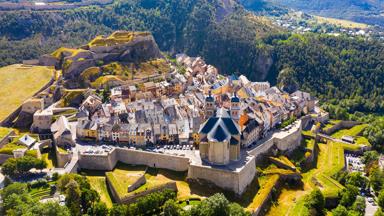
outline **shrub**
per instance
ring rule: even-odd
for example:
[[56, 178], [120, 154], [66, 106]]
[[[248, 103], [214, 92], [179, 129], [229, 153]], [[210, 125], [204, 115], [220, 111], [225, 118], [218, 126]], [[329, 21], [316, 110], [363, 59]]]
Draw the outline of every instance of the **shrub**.
[[2, 173], [9, 176], [13, 177], [25, 174], [26, 173], [31, 169], [34, 168], [38, 169], [42, 169], [46, 168], [47, 165], [45, 161], [29, 156], [25, 156], [20, 158], [14, 159], [16, 158], [10, 158], [5, 161], [2, 166]]
[[305, 207], [306, 207], [311, 211], [315, 210], [317, 214], [321, 214], [323, 212], [325, 205], [325, 199], [322, 193], [319, 189], [315, 189], [315, 190], [305, 197]]
[[32, 182], [30, 187], [33, 188], [48, 187], [49, 185], [47, 181], [48, 180], [42, 179], [39, 180], [34, 182]]

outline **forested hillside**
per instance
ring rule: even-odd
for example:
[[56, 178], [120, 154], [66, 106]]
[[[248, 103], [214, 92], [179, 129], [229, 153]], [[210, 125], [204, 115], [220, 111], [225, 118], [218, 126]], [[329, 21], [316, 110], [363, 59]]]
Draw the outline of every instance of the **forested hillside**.
[[298, 88], [309, 91], [318, 96], [321, 100], [338, 106], [326, 105], [328, 109], [332, 110], [331, 114], [336, 114], [338, 118], [345, 118], [347, 112], [352, 113], [357, 112], [365, 112], [384, 113], [384, 47], [382, 43], [374, 41], [367, 41], [356, 39], [352, 39], [345, 37], [336, 37], [321, 35], [309, 34], [307, 35], [293, 35], [285, 39], [275, 40], [271, 43], [274, 48], [274, 57], [276, 60], [275, 71], [281, 71], [278, 77], [279, 84], [290, 90]]
[[[0, 64], [4, 65], [19, 62], [24, 59], [36, 58], [42, 54], [49, 53], [61, 46], [77, 46], [85, 43], [98, 34], [108, 34], [115, 30], [146, 30], [152, 32], [161, 50], [174, 54], [185, 51], [192, 56], [201, 55], [211, 64], [215, 65], [224, 73], [244, 73], [253, 80], [268, 80], [274, 84], [278, 80], [285, 89], [291, 91], [300, 88], [311, 92], [329, 104], [339, 104], [328, 106], [329, 109], [337, 109], [338, 116], [345, 116], [347, 112], [354, 113], [354, 111], [384, 113], [383, 87], [384, 73], [384, 46], [378, 42], [342, 37], [335, 37], [311, 34], [305, 35], [292, 35], [272, 25], [268, 19], [254, 15], [232, 0], [124, 0], [105, 7], [84, 7], [73, 10], [54, 11], [16, 11], [0, 12]], [[268, 7], [261, 4], [260, 8]]]
[[[194, 1], [186, 0], [124, 0], [105, 7], [85, 7], [74, 10], [54, 11], [9, 11], [0, 13], [0, 34], [3, 38], [0, 42], [0, 64], [4, 65], [18, 62], [23, 59], [37, 58], [41, 54], [53, 51], [60, 46], [78, 46], [99, 34], [108, 34], [115, 30], [131, 30], [140, 31], [147, 30], [152, 32], [161, 50], [173, 53], [186, 51], [191, 55], [205, 54], [204, 56], [209, 55], [211, 61], [218, 64], [219, 68], [226, 72], [240, 72], [253, 71], [266, 75], [268, 71], [263, 68], [258, 68], [256, 62], [252, 63], [257, 49], [254, 44], [255, 38], [262, 34], [278, 32], [267, 20], [260, 20], [249, 13], [244, 11], [242, 7], [232, 0], [198, 0]], [[213, 52], [210, 48], [220, 48], [223, 53]], [[239, 63], [238, 57], [248, 57]], [[264, 79], [265, 75], [258, 78]], [[247, 51], [241, 49], [245, 47]], [[241, 52], [242, 56], [237, 56]]]

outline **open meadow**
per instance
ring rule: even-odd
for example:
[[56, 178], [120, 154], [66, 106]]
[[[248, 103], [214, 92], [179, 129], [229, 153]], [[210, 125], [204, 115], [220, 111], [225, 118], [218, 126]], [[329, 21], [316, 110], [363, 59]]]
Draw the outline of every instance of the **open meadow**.
[[327, 17], [315, 16], [316, 21], [321, 24], [327, 23], [325, 24], [330, 24], [338, 26], [345, 28], [356, 28], [365, 29], [369, 27], [367, 24], [355, 22], [347, 20], [332, 18]]
[[27, 66], [16, 64], [0, 68], [0, 121], [7, 117], [11, 113], [16, 109], [26, 100], [32, 96], [44, 86], [48, 83], [52, 76], [54, 72], [54, 70], [50, 68], [42, 66]]

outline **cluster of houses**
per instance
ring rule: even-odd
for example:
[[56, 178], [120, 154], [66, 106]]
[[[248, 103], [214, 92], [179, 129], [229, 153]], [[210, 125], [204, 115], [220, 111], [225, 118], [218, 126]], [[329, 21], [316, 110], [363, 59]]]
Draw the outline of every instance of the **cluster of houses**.
[[[314, 109], [314, 99], [307, 93], [299, 91], [292, 94], [284, 93], [276, 87], [271, 87], [268, 82], [251, 82], [244, 76], [224, 76], [218, 73], [217, 69], [211, 65], [207, 65], [200, 57], [194, 58], [183, 55], [177, 55], [176, 65], [172, 67], [174, 71], [168, 74], [165, 80], [134, 85], [120, 86], [111, 89], [108, 102], [103, 103], [101, 97], [95, 94], [89, 94], [82, 103], [76, 116], [77, 121], [76, 130], [71, 130], [68, 121], [65, 117], [60, 117], [51, 127], [55, 141], [60, 145], [74, 145], [74, 136], [81, 140], [92, 140], [100, 142], [110, 142], [141, 146], [157, 144], [187, 144], [191, 143], [203, 145], [212, 134], [211, 130], [219, 130], [222, 137], [232, 137], [231, 142], [237, 143], [236, 152], [239, 152], [239, 147], [247, 147], [263, 137], [266, 133], [286, 120], [308, 113]], [[235, 126], [236, 130], [226, 128], [229, 120], [217, 121], [226, 124], [207, 127], [203, 129], [210, 118], [223, 119], [229, 118]], [[38, 111], [36, 121], [44, 121], [43, 115], [50, 115], [50, 112]]]

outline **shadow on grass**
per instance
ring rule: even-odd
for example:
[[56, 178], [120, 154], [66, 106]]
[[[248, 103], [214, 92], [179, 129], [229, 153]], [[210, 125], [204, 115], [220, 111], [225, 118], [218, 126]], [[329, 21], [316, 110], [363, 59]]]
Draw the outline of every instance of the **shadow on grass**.
[[52, 148], [46, 147], [42, 150], [41, 154], [48, 154], [48, 160], [52, 161], [53, 166], [56, 167], [57, 167], [57, 160], [55, 150], [52, 146]]

